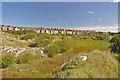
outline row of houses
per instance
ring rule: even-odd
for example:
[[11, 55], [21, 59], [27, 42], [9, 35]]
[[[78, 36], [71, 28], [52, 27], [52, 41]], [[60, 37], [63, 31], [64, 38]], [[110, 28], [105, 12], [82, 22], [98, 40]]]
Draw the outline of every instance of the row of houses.
[[[39, 28], [32, 28], [32, 30], [36, 31], [38, 33], [42, 33], [55, 34], [86, 34], [93, 33], [96, 31], [82, 30], [75, 30], [65, 29], [51, 28], [44, 28], [40, 27], [42, 28], [37, 29]], [[15, 27], [3, 25], [2, 24], [0, 30], [8, 31], [9, 30], [16, 30], [14, 31], [23, 30], [28, 30], [28, 28], [22, 27]], [[31, 30], [31, 29], [30, 28], [30, 30]]]
[[0, 30], [8, 31], [9, 30], [16, 30], [14, 31], [21, 30], [26, 30], [28, 28], [20, 27], [16, 27], [4, 25], [1, 25]]

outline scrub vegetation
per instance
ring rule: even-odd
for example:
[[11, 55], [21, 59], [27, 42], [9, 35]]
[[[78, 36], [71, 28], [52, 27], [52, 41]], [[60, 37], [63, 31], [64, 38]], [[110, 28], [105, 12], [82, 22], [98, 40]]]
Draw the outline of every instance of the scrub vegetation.
[[[41, 33], [36, 33], [35, 31], [31, 30], [26, 30], [22, 31], [2, 31], [2, 46], [3, 50], [2, 57], [2, 67], [3, 71], [2, 76], [4, 78], [118, 78], [118, 62], [116, 61], [120, 60], [120, 33], [114, 33], [96, 32], [93, 34], [75, 34], [69, 35], [71, 34], [65, 35], [57, 35], [53, 34], [53, 35]], [[86, 56], [88, 60], [82, 61], [82, 60], [81, 56]]]

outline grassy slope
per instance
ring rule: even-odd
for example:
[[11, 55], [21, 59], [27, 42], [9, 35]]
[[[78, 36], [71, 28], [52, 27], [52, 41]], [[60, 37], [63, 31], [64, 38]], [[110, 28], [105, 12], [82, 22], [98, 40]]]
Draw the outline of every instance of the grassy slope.
[[[73, 40], [74, 43], [75, 44], [70, 46], [74, 46], [73, 50], [72, 50], [61, 55], [57, 56], [53, 58], [49, 58], [45, 60], [41, 61], [39, 60], [31, 62], [32, 63], [17, 65], [13, 65], [12, 67], [8, 68], [7, 69], [3, 71], [3, 75], [1, 76], [8, 78], [12, 77], [13, 78], [17, 77], [26, 78], [38, 78], [51, 77], [55, 77], [55, 76], [51, 74], [53, 73], [62, 67], [66, 64], [69, 64], [71, 60], [76, 59], [74, 58], [81, 56], [79, 55], [84, 55], [88, 56], [88, 58], [87, 62], [78, 65], [77, 64], [78, 68], [72, 71], [71, 72], [69, 76], [67, 76], [66, 73], [66, 71], [61, 72], [63, 73], [59, 73], [61, 76], [61, 78], [64, 73], [66, 75], [65, 77], [98, 77], [117, 77], [117, 63], [115, 59], [111, 55], [111, 54], [105, 52], [109, 52], [111, 50], [108, 47], [110, 46], [109, 42], [105, 41], [95, 40], [91, 40], [75, 39], [71, 39], [69, 40]], [[24, 45], [26, 45], [27, 47], [28, 42], [20, 41], [16, 40], [11, 42], [9, 41], [4, 41], [4, 45], [5, 44], [13, 46], [22, 47]], [[89, 52], [93, 50], [106, 51], [103, 53], [91, 53]], [[108, 70], [109, 68], [109, 66], [112, 66], [110, 71]], [[86, 64], [85, 65], [83, 69], [82, 64]], [[105, 75], [102, 75], [100, 74], [104, 72], [104, 74]], [[22, 69], [22, 72], [18, 71]], [[111, 73], [112, 71], [114, 72], [113, 74]], [[103, 66], [104, 66], [106, 67], [103, 68]], [[106, 72], [103, 71], [107, 70]], [[100, 62], [99, 64], [97, 63]], [[100, 67], [101, 65], [102, 67]], [[103, 72], [101, 72], [102, 70]], [[94, 64], [91, 64], [92, 63]], [[109, 74], [111, 75], [108, 75]]]
[[[4, 45], [14, 47], [27, 47], [27, 46], [29, 42], [30, 41], [20, 40], [16, 39], [14, 35], [6, 33], [5, 31], [3, 34], [2, 32], [2, 39], [3, 37], [2, 41], [2, 45]], [[5, 37], [7, 37], [8, 35], [9, 39]]]
[[66, 69], [62, 71], [63, 70], [58, 71], [55, 76], [57, 78], [61, 77], [70, 78], [118, 78], [118, 63], [114, 56], [109, 53], [105, 53], [96, 51], [93, 52], [82, 54], [88, 57], [87, 61], [82, 62], [81, 59], [77, 60], [73, 60], [78, 64], [73, 64], [72, 62], [66, 65], [78, 67], [75, 69]]

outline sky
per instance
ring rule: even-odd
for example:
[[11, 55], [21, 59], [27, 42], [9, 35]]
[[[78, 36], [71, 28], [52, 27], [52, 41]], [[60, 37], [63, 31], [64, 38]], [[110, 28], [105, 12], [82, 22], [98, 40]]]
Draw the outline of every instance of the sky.
[[3, 2], [2, 5], [2, 24], [7, 25], [17, 26], [24, 27], [47, 27], [66, 28], [75, 29], [90, 30], [107, 31], [117, 31], [118, 29], [118, 3], [108, 2]]
[[119, 2], [119, 0], [2, 0], [2, 2]]

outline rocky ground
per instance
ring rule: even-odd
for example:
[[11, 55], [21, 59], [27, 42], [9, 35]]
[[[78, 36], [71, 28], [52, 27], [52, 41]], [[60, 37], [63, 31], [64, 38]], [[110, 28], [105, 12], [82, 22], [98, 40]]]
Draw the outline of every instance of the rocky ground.
[[[19, 45], [17, 46], [17, 43], [16, 42], [19, 42], [24, 44], [25, 43], [25, 41], [20, 40], [17, 39], [12, 35], [11, 34], [7, 34], [7, 33], [1, 32], [2, 36], [1, 36], [1, 44], [2, 46], [0, 46], [0, 50], [1, 50], [2, 54], [5, 54], [5, 53], [14, 53], [17, 58], [18, 55], [23, 54], [27, 52], [27, 53], [32, 53], [32, 54], [40, 53], [41, 54], [41, 57], [44, 57], [44, 58], [48, 56], [46, 54], [44, 54], [44, 48], [40, 47], [39, 48], [25, 47], [25, 46], [22, 46], [20, 47]], [[9, 44], [10, 42], [12, 45]], [[15, 44], [15, 46], [13, 46]], [[11, 40], [12, 40], [12, 43]], [[26, 41], [27, 42], [27, 41]], [[16, 43], [16, 44], [15, 43]], [[9, 45], [8, 44], [9, 44]]]

